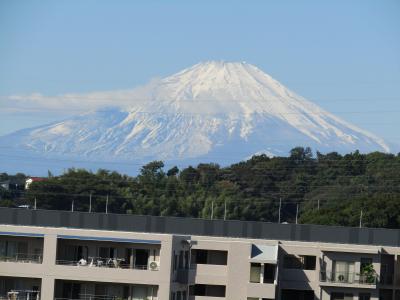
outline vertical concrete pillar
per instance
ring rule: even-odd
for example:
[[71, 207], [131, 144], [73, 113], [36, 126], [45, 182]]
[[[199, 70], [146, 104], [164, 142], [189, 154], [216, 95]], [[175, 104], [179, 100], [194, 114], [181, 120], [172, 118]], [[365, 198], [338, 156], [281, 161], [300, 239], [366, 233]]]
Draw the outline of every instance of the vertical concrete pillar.
[[54, 299], [54, 295], [55, 281], [53, 277], [48, 277], [46, 276], [42, 278], [41, 289], [41, 295], [40, 299], [43, 300], [52, 300]]
[[228, 261], [229, 263], [227, 267], [227, 277], [226, 295], [225, 299], [247, 299], [247, 284], [249, 283], [250, 275], [250, 266], [249, 257], [251, 253], [251, 244], [247, 243], [236, 242], [231, 244], [231, 246], [228, 251]]
[[160, 254], [160, 265], [159, 274], [160, 281], [158, 289], [158, 299], [169, 299], [170, 295], [171, 285], [172, 263], [173, 243], [173, 237], [167, 241], [163, 241], [161, 245]]
[[46, 234], [44, 238], [43, 260], [43, 264], [47, 270], [48, 270], [52, 269], [55, 264], [56, 260], [57, 246], [57, 236], [54, 234]]
[[53, 300], [54, 298], [55, 280], [53, 276], [51, 271], [55, 265], [57, 248], [57, 237], [55, 234], [49, 235], [51, 234], [46, 234], [44, 238], [43, 255], [43, 265], [47, 271], [46, 275], [42, 277], [41, 292], [41, 300]]

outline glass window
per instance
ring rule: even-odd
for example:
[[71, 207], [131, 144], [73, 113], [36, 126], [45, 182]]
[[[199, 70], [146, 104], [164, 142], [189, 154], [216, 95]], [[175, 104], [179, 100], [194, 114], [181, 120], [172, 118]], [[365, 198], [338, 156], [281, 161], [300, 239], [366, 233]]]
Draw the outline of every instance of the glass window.
[[250, 282], [255, 283], [260, 283], [261, 265], [260, 263], [251, 263], [250, 276]]
[[298, 269], [311, 270], [315, 270], [316, 268], [316, 256], [302, 255], [298, 256], [292, 255], [285, 255], [283, 263], [283, 267], [287, 269]]
[[359, 300], [370, 300], [371, 295], [369, 294], [371, 293], [360, 293], [359, 296]]
[[284, 268], [289, 269], [301, 269], [302, 267], [302, 263], [299, 257], [298, 257], [294, 255], [287, 255], [284, 257], [283, 266]]
[[316, 256], [312, 256], [304, 255], [306, 256], [301, 256], [301, 258], [303, 262], [303, 269], [308, 270], [315, 270], [316, 268]]
[[353, 294], [349, 293], [332, 293], [331, 296], [331, 300], [353, 300]]
[[195, 252], [195, 256], [194, 254], [195, 259], [195, 263], [198, 264], [207, 264], [208, 260], [208, 254], [207, 250], [196, 249]]
[[0, 241], [0, 256], [6, 256], [6, 241]]
[[264, 283], [274, 283], [275, 277], [275, 273], [276, 265], [272, 264], [265, 264], [264, 267]]
[[7, 244], [7, 256], [11, 257], [15, 257], [17, 253], [17, 244], [16, 242], [12, 242], [8, 241]]
[[342, 282], [353, 283], [355, 274], [354, 271], [354, 262], [340, 261], [334, 261], [333, 265], [333, 269], [332, 280], [336, 282]]

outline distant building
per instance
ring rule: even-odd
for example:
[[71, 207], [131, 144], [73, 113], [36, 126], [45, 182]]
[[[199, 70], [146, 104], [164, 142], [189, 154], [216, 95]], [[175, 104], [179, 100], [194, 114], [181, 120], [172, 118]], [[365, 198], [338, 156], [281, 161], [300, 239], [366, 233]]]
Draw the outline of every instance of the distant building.
[[29, 189], [30, 185], [34, 182], [46, 181], [47, 179], [48, 178], [38, 177], [32, 177], [28, 178], [25, 182], [25, 188], [26, 190]]
[[12, 180], [8, 180], [0, 182], [0, 187], [6, 190], [16, 190], [18, 187], [18, 183]]

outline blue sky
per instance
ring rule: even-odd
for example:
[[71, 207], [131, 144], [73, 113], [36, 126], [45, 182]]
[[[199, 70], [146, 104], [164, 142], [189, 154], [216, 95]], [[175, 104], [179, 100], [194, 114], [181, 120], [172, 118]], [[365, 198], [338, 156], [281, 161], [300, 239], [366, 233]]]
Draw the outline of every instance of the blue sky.
[[212, 60], [245, 61], [254, 64], [296, 92], [339, 116], [392, 142], [399, 141], [400, 115], [400, 0], [324, 1], [204, 1], [106, 1], [73, 1], [29, 1], [1, 0], [0, 5], [0, 135], [25, 127], [39, 125], [77, 113], [60, 106], [41, 107], [39, 111], [13, 107], [13, 99], [36, 93], [47, 96], [47, 100], [60, 94], [127, 89], [143, 84], [155, 77], [166, 76], [201, 61]]

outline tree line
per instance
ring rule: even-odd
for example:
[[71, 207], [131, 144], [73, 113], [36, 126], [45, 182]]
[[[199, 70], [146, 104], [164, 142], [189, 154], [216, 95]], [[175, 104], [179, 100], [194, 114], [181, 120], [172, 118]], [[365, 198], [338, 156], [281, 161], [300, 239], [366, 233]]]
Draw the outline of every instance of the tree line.
[[[180, 169], [176, 167], [165, 170], [163, 161], [153, 161], [143, 166], [137, 176], [130, 176], [102, 169], [93, 172], [82, 169], [70, 169], [61, 176], [53, 176], [50, 172], [46, 181], [32, 183], [29, 189], [22, 193], [7, 193], [0, 188], [0, 206], [16, 206], [20, 203], [34, 205], [42, 209], [68, 210], [102, 212], [106, 211], [116, 213], [223, 219], [250, 220], [278, 222], [280, 208], [282, 222], [295, 222], [296, 214], [299, 223], [353, 226], [358, 226], [362, 210], [362, 225], [368, 227], [400, 228], [400, 155], [396, 155], [377, 152], [366, 154], [356, 152], [344, 155], [335, 152], [324, 154], [318, 152], [314, 155], [310, 148], [297, 147], [291, 150], [288, 157], [269, 157], [265, 155], [257, 155], [248, 160], [224, 167], [211, 163], [201, 164]], [[0, 178], [11, 176], [3, 173]]]

